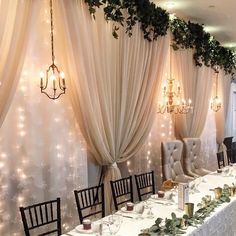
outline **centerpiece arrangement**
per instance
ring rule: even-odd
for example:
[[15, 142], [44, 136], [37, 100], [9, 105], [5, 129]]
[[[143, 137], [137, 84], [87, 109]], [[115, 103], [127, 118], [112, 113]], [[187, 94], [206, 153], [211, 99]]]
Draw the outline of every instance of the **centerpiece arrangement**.
[[165, 220], [161, 218], [157, 218], [154, 225], [151, 228], [142, 230], [142, 233], [138, 236], [157, 236], [171, 235], [171, 236], [175, 235], [186, 234], [186, 229], [190, 226], [197, 227], [203, 224], [206, 218], [210, 216], [213, 211], [218, 207], [224, 203], [230, 202], [230, 197], [235, 195], [236, 188], [234, 184], [231, 186], [225, 184], [222, 189], [218, 187], [212, 190], [215, 194], [215, 199], [212, 199], [210, 195], [204, 196], [199, 204], [197, 204], [198, 210], [192, 215], [185, 214], [181, 217], [177, 217], [175, 213], [171, 213], [171, 218], [166, 218]]

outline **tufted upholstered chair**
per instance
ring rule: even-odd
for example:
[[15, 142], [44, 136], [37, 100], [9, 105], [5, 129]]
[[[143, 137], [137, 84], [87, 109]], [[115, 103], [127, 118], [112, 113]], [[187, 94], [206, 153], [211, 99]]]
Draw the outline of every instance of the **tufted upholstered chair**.
[[186, 174], [192, 176], [192, 177], [196, 177], [203, 176], [210, 173], [211, 172], [207, 170], [203, 168], [202, 169], [202, 165], [201, 160], [199, 155], [200, 155], [201, 142], [199, 138], [185, 138], [183, 139], [184, 143], [184, 167], [185, 165]]
[[181, 159], [183, 147], [183, 143], [181, 141], [177, 140], [172, 141], [163, 142], [162, 145], [162, 155], [163, 171], [164, 179], [166, 180], [170, 179], [177, 182], [188, 182], [192, 180], [193, 180], [193, 178], [184, 174], [183, 169], [181, 163]]

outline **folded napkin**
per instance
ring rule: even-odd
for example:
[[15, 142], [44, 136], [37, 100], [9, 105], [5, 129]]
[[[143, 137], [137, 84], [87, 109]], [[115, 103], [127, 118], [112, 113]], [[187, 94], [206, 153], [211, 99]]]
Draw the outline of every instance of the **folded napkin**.
[[79, 233], [74, 230], [71, 231], [67, 233], [62, 235], [63, 236], [79, 236], [82, 234], [80, 233]]

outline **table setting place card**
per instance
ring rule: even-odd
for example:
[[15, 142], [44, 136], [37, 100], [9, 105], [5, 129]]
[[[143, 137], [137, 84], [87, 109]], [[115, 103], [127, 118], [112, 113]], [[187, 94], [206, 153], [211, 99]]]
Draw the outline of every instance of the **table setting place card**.
[[187, 202], [189, 202], [189, 184], [187, 183], [179, 183], [178, 186], [178, 207], [180, 210], [184, 210], [184, 204]]

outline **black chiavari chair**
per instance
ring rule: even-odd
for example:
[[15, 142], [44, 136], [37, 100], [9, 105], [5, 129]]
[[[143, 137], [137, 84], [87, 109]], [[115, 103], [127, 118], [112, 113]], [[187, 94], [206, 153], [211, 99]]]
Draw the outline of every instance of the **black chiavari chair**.
[[133, 189], [132, 180], [132, 176], [131, 176], [124, 178], [113, 181], [110, 181], [112, 193], [115, 209], [118, 210], [118, 206], [123, 205], [128, 202], [133, 202]]
[[225, 137], [223, 141], [223, 142], [225, 145], [227, 149], [226, 154], [227, 152], [227, 158], [228, 164], [227, 162], [228, 166], [231, 162], [232, 164], [232, 143], [233, 137]]
[[224, 167], [225, 167], [224, 154], [223, 152], [218, 152], [217, 154], [218, 168], [220, 169]]
[[74, 190], [74, 193], [79, 217], [81, 224], [83, 221], [83, 219], [98, 215], [100, 213], [101, 217], [105, 217], [105, 207], [104, 190], [104, 186], [102, 183], [101, 185], [88, 188], [80, 190]]
[[153, 194], [155, 194], [155, 188], [154, 175], [154, 171], [149, 172], [136, 175], [135, 176], [135, 180], [137, 189], [138, 197], [139, 201], [145, 200], [143, 198], [143, 196], [147, 196]]
[[[60, 202], [60, 198], [55, 199], [57, 200], [53, 200], [40, 203], [25, 207], [20, 207], [20, 211], [24, 228], [25, 234], [26, 236], [30, 236], [32, 231], [36, 229], [42, 228], [46, 231], [44, 232], [40, 232], [37, 236], [41, 236], [53, 234], [61, 235], [61, 219]], [[42, 227], [48, 226], [50, 225], [52, 229], [48, 231], [48, 228], [44, 228]], [[35, 236], [35, 233], [31, 234]]]

